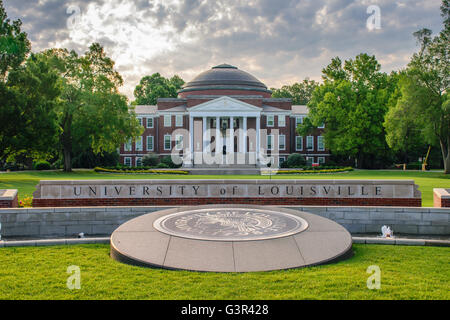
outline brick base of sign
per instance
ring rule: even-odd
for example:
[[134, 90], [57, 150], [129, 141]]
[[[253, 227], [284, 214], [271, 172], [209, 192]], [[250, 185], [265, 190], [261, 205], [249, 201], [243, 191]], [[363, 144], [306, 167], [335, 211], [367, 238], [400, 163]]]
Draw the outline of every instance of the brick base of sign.
[[15, 200], [0, 200], [0, 208], [17, 208], [19, 206], [18, 203], [18, 198], [13, 199]]
[[450, 207], [450, 189], [441, 189], [435, 188], [437, 189], [433, 189], [434, 201], [434, 207], [441, 208], [445, 208]]
[[238, 204], [261, 205], [277, 205], [281, 206], [298, 205], [333, 206], [392, 206], [415, 207], [421, 207], [422, 203], [421, 199], [415, 198], [342, 198], [160, 198], [156, 199], [142, 198], [105, 198], [101, 199], [33, 199], [33, 207], [75, 207], [98, 206], [160, 206], [198, 205], [217, 204]]
[[436, 197], [434, 199], [434, 207], [442, 208], [449, 207], [450, 207], [450, 199], [444, 199]]

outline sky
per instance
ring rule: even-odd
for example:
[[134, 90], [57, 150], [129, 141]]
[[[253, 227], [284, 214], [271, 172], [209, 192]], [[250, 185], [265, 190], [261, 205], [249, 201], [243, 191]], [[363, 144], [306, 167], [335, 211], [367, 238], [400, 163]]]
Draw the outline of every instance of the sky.
[[10, 19], [20, 18], [32, 44], [32, 50], [36, 52], [51, 48], [67, 48], [83, 54], [92, 42], [99, 42], [114, 61], [125, 82], [121, 91], [133, 101], [133, 90], [142, 77], [158, 72], [167, 78], [177, 74], [187, 82], [200, 73], [218, 64], [228, 63], [252, 74], [272, 89], [302, 81], [306, 78], [320, 80], [323, 68], [330, 63], [332, 58], [338, 56], [343, 60], [353, 58], [360, 53], [375, 55], [385, 72], [405, 68], [412, 54], [418, 49], [412, 33], [422, 28], [429, 28], [436, 34], [442, 29], [442, 21], [439, 8], [442, 0], [216, 0], [3, 0]]

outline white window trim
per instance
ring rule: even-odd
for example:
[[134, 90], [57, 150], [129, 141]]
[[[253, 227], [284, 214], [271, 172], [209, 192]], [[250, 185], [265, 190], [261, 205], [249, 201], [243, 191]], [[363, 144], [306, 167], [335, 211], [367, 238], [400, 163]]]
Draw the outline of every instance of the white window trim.
[[[175, 142], [175, 147], [177, 151], [183, 150], [184, 144], [184, 136], [182, 135], [176, 135]], [[179, 140], [180, 136], [182, 140], [181, 141], [181, 146], [179, 146]]]
[[[275, 125], [275, 116], [273, 115], [267, 115], [266, 118], [267, 122], [266, 120], [266, 126], [269, 127], [274, 127]], [[269, 118], [273, 119], [272, 120], [272, 125], [269, 125]]]
[[[144, 147], [143, 149], [143, 137], [141, 136], [139, 137], [137, 137], [135, 144], [135, 150], [138, 151], [143, 151]], [[138, 148], [138, 146], [140, 143], [140, 148]]]
[[[166, 151], [170, 151], [172, 147], [172, 139], [171, 135], [164, 135], [164, 150]], [[170, 139], [170, 147], [168, 148], [166, 148], [166, 137], [169, 137]]]
[[[278, 115], [278, 127], [286, 127], [286, 116], [284, 115]], [[283, 122], [280, 122], [280, 118], [284, 119]]]
[[318, 157], [318, 160], [317, 160], [320, 165], [320, 162], [321, 164], [320, 159], [323, 159], [323, 163], [325, 163], [325, 157]]
[[[176, 115], [175, 118], [176, 123], [175, 124], [176, 127], [183, 127], [183, 121], [184, 123], [183, 115]], [[179, 121], [180, 119], [180, 123]]]
[[[278, 142], [279, 150], [283, 151], [286, 150], [286, 136], [284, 135], [279, 135], [278, 138]], [[281, 148], [281, 142], [280, 144], [281, 137], [284, 137], [284, 146], [285, 147]]]
[[[299, 124], [303, 124], [303, 122], [304, 116], [297, 116], [296, 118], [295, 116], [295, 120], [296, 128]], [[301, 119], [300, 120], [300, 121], [297, 120]]]
[[[270, 134], [268, 136], [267, 134], [266, 145], [268, 151], [273, 151], [274, 149], [274, 135]], [[270, 149], [269, 147], [269, 137], [271, 137], [271, 140], [272, 144]]]
[[[307, 136], [306, 145], [307, 152], [308, 151], [314, 151], [314, 136]], [[312, 148], [308, 148], [308, 141], [311, 137], [312, 141]]]
[[[128, 142], [127, 141], [124, 145], [124, 151], [127, 152], [131, 152], [132, 150], [132, 139], [129, 139]], [[129, 149], [128, 147], [129, 145]]]
[[[146, 147], [147, 151], [154, 151], [154, 136], [147, 136]], [[149, 144], [149, 140], [153, 141], [152, 142], [152, 148], [148, 148]]]
[[324, 129], [325, 128], [325, 124], [324, 123], [320, 126], [316, 128], [320, 129]]
[[[164, 120], [164, 127], [172, 127], [172, 116], [170, 115], [165, 115], [163, 116]], [[168, 122], [166, 122], [166, 119], [168, 119]]]
[[[316, 151], [325, 151], [324, 137], [322, 136], [318, 136], [317, 138], [318, 142], [317, 140], [318, 149], [317, 147], [318, 150]], [[320, 145], [319, 140], [322, 140], [322, 144], [323, 148], [320, 148]]]
[[[280, 156], [279, 159], [279, 163], [280, 165], [285, 162], [286, 162], [286, 157], [284, 156]], [[281, 161], [282, 160], [284, 161]]]
[[138, 121], [139, 121], [139, 125], [142, 126], [143, 126], [143, 117], [137, 117]]
[[311, 164], [315, 164], [314, 160], [315, 162], [314, 157], [306, 157], [305, 159], [308, 164], [308, 159], [312, 159], [312, 160]]
[[141, 165], [142, 167], [143, 163], [142, 165], [143, 157], [136, 157], [136, 167], [140, 166], [138, 164], [138, 159], [140, 159], [141, 163], [140, 167]]
[[125, 167], [127, 165], [126, 162], [127, 164], [127, 159], [128, 159], [130, 163], [129, 167], [132, 167], [133, 165], [132, 157], [125, 157], [124, 159], [124, 163]]
[[[303, 151], [303, 136], [296, 136], [295, 139], [295, 147], [296, 151]], [[300, 150], [299, 148], [297, 148], [298, 143], [297, 145], [297, 139], [301, 140], [301, 146]]]
[[[148, 117], [147, 120], [147, 128], [151, 128], [150, 129], [154, 128], [154, 118], [152, 117]], [[149, 120], [151, 120], [151, 126], [149, 126]]]

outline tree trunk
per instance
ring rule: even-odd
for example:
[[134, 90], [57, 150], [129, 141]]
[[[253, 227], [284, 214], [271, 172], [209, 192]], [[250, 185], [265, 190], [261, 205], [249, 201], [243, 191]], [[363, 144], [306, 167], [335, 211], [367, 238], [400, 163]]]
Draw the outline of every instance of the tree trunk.
[[447, 139], [447, 143], [444, 142], [446, 141], [441, 140], [440, 142], [443, 159], [444, 165], [444, 173], [446, 174], [450, 174], [450, 135]]
[[64, 169], [62, 169], [66, 172], [72, 172], [72, 142], [71, 131], [72, 117], [69, 115], [67, 115], [63, 124], [63, 131], [61, 138], [62, 141]]

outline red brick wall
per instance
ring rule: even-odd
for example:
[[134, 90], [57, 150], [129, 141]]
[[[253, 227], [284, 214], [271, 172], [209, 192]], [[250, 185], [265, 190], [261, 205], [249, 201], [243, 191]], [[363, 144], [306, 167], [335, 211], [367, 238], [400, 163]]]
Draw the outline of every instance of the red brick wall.
[[198, 91], [192, 91], [182, 92], [178, 94], [179, 98], [187, 98], [188, 96], [197, 95], [218, 95], [222, 96], [243, 95], [259, 95], [265, 98], [271, 98], [271, 93], [261, 91], [241, 90], [200, 90]]
[[171, 205], [175, 206], [184, 205], [228, 204], [243, 204], [266, 205], [278, 205], [282, 206], [291, 205], [306, 205], [329, 206], [392, 206], [421, 207], [421, 199], [396, 199], [386, 198], [382, 199], [364, 198], [159, 198], [155, 199], [143, 198], [110, 198], [104, 199], [33, 199], [33, 207], [56, 207], [111, 206], [136, 206], [159, 205]]
[[435, 194], [434, 195], [434, 207], [442, 208], [446, 207], [450, 207], [450, 199], [443, 199]]
[[0, 200], [0, 208], [15, 208], [19, 207], [18, 203], [18, 199], [17, 197], [13, 200]]

